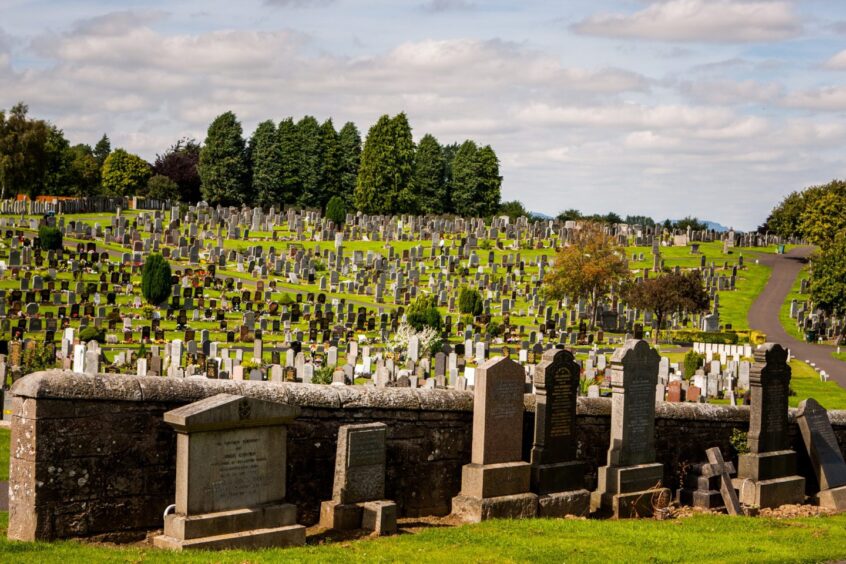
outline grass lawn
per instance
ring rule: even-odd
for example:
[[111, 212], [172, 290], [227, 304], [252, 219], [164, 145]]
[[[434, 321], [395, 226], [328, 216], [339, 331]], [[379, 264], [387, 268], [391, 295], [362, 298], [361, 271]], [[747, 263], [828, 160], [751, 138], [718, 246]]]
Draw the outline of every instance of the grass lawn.
[[235, 563], [329, 561], [360, 562], [603, 562], [810, 562], [837, 560], [846, 557], [846, 515], [783, 520], [706, 515], [667, 521], [645, 520], [581, 520], [577, 519], [494, 521], [459, 527], [430, 528], [419, 533], [299, 548], [207, 553], [172, 553], [148, 549], [103, 547], [65, 541], [50, 543], [19, 543], [6, 540], [7, 513], [0, 515], [0, 554], [15, 562], [230, 562]]
[[720, 322], [724, 325], [730, 324], [734, 330], [750, 330], [747, 317], [752, 304], [765, 287], [771, 274], [772, 268], [750, 261], [745, 270], [739, 270], [737, 275], [736, 290], [732, 291], [719, 291], [719, 304]]
[[835, 352], [831, 354], [835, 359], [840, 360], [846, 362], [846, 352]]
[[800, 401], [812, 397], [828, 410], [837, 409], [846, 409], [846, 391], [832, 380], [825, 382], [820, 381], [819, 375], [814, 369], [804, 362], [794, 359], [790, 363], [792, 370], [792, 375], [790, 386], [797, 394], [788, 398], [790, 407], [796, 407]]
[[0, 429], [0, 482], [8, 481], [9, 477], [10, 457], [10, 429]]

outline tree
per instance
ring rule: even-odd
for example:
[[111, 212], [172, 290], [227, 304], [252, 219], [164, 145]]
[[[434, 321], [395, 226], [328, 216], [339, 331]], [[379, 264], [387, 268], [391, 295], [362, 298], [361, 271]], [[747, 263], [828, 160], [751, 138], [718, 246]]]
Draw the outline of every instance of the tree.
[[651, 218], [647, 216], [637, 215], [627, 215], [623, 223], [630, 225], [640, 225], [646, 227], [650, 227], [655, 225], [655, 221]]
[[277, 129], [277, 138], [279, 145], [279, 154], [282, 177], [282, 185], [279, 203], [289, 204], [294, 203], [302, 192], [302, 184], [299, 171], [300, 151], [298, 138], [297, 127], [292, 118], [288, 117], [280, 122]]
[[234, 113], [227, 112], [217, 117], [208, 128], [207, 137], [200, 152], [199, 165], [199, 172], [203, 197], [210, 205], [237, 205], [249, 201], [247, 190], [249, 175], [245, 142], [242, 135], [242, 128]]
[[575, 209], [568, 209], [559, 213], [556, 217], [557, 220], [562, 222], [571, 221], [577, 221], [582, 219], [582, 215], [580, 211]]
[[49, 130], [47, 123], [41, 120], [31, 120], [27, 118], [28, 108], [24, 103], [17, 103], [7, 114], [0, 110], [0, 186], [0, 199], [19, 193], [38, 194], [32, 192], [40, 186], [47, 160], [46, 147]]
[[107, 157], [103, 166], [102, 175], [102, 183], [104, 191], [107, 195], [115, 197], [129, 196], [142, 193], [151, 174], [151, 169], [148, 163], [141, 158], [122, 149], [117, 149]]
[[170, 266], [167, 260], [161, 254], [151, 254], [146, 260], [142, 269], [142, 294], [147, 301], [153, 305], [158, 305], [164, 302], [170, 296], [172, 283]]
[[392, 147], [395, 154], [394, 171], [396, 198], [396, 207], [392, 211], [403, 213], [419, 213], [419, 202], [412, 181], [414, 169], [414, 161], [415, 147], [412, 135], [412, 130], [405, 114], [401, 112], [391, 119], [391, 129], [393, 142]]
[[476, 199], [477, 185], [477, 180], [479, 176], [477, 157], [478, 147], [473, 141], [467, 140], [458, 148], [452, 163], [452, 182], [450, 188], [453, 207], [456, 214], [463, 216], [478, 216]]
[[413, 170], [413, 141], [411, 137], [411, 131], [404, 114], [399, 114], [393, 119], [384, 114], [370, 129], [362, 152], [354, 199], [356, 208], [364, 213], [373, 214], [386, 214], [399, 210], [401, 194], [405, 204], [410, 189], [409, 187]]
[[341, 177], [342, 171], [342, 156], [339, 136], [335, 129], [331, 119], [327, 119], [319, 128], [320, 147], [319, 188], [316, 201], [320, 208], [324, 208], [332, 196], [342, 193]]
[[830, 247], [838, 236], [846, 230], [846, 197], [835, 191], [828, 191], [815, 198], [813, 204], [806, 207], [800, 217], [800, 229], [804, 237], [811, 243], [819, 246], [824, 250]]
[[429, 295], [420, 295], [409, 307], [406, 313], [406, 319], [408, 324], [418, 331], [422, 331], [426, 327], [430, 327], [434, 329], [439, 330], [442, 324], [441, 315], [436, 306], [436, 301], [435, 296]]
[[445, 161], [442, 149], [436, 138], [426, 133], [420, 141], [415, 152], [414, 164], [413, 185], [419, 201], [419, 211], [424, 214], [439, 214], [447, 211], [447, 194]]
[[105, 133], [98, 142], [93, 149], [93, 155], [101, 169], [106, 159], [111, 152], [111, 144], [109, 139]]
[[459, 148], [458, 143], [452, 143], [441, 147], [444, 161], [444, 199], [442, 203], [442, 213], [455, 213], [455, 208], [452, 200], [453, 180], [453, 166], [454, 160]]
[[591, 326], [595, 327], [598, 301], [607, 294], [612, 287], [627, 281], [630, 275], [625, 257], [624, 250], [617, 246], [613, 237], [606, 233], [600, 224], [592, 222], [585, 222], [580, 229], [574, 231], [570, 243], [561, 250], [556, 256], [554, 264], [544, 279], [544, 290], [550, 298], [558, 300], [566, 297], [572, 300], [588, 299], [592, 313]]
[[459, 311], [462, 313], [477, 316], [482, 314], [484, 306], [482, 297], [478, 290], [472, 288], [462, 287], [459, 293]]
[[346, 204], [350, 206], [353, 204], [356, 182], [361, 156], [361, 136], [355, 124], [351, 122], [347, 122], [341, 129], [339, 133], [338, 139], [340, 151], [340, 190], [339, 195], [344, 198]]
[[512, 219], [516, 219], [524, 216], [528, 216], [528, 212], [520, 201], [514, 199], [513, 201], [503, 202], [498, 210], [497, 215], [502, 215], [507, 216]]
[[708, 226], [706, 224], [698, 220], [698, 218], [690, 216], [684, 218], [675, 222], [674, 225], [674, 229], [685, 230], [689, 228], [695, 231], [705, 230]]
[[81, 197], [97, 195], [100, 191], [101, 175], [101, 167], [89, 146], [84, 144], [78, 144], [65, 150], [65, 159], [67, 163], [66, 177], [64, 183], [64, 193]]
[[269, 207], [280, 202], [283, 195], [283, 186], [281, 148], [277, 138], [277, 128], [270, 119], [259, 124], [250, 140], [248, 152], [252, 174], [252, 189], [256, 203], [263, 207]]
[[344, 199], [340, 196], [335, 195], [330, 199], [326, 207], [326, 217], [332, 221], [336, 226], [340, 226], [344, 224], [346, 219], [346, 205]]
[[154, 175], [148, 180], [144, 195], [146, 197], [162, 200], [178, 200], [180, 196], [179, 186], [171, 179], [162, 175]]
[[699, 272], [694, 270], [683, 273], [669, 273], [653, 278], [646, 278], [631, 286], [626, 293], [626, 299], [630, 305], [636, 308], [653, 312], [656, 320], [656, 330], [654, 336], [656, 343], [667, 316], [676, 313], [696, 313], [709, 309], [710, 299], [703, 286]]
[[179, 193], [179, 200], [186, 203], [193, 203], [198, 202], [202, 199], [201, 188], [201, 181], [198, 168], [201, 146], [193, 139], [184, 138], [179, 140], [163, 154], [157, 155], [153, 167], [154, 174], [168, 177], [177, 184]]
[[477, 193], [479, 200], [479, 216], [488, 217], [496, 213], [500, 205], [502, 177], [499, 170], [499, 161], [494, 151], [490, 145], [486, 145], [477, 152], [479, 178], [478, 183]]
[[39, 237], [40, 247], [45, 250], [58, 250], [63, 248], [63, 235], [61, 230], [57, 227], [53, 227], [45, 225], [40, 226], [38, 231]]
[[831, 315], [836, 314], [840, 316], [846, 312], [846, 233], [841, 232], [826, 249], [814, 256], [812, 260], [812, 275], [810, 283], [810, 294], [815, 306]]
[[296, 125], [296, 134], [299, 145], [297, 165], [301, 191], [297, 195], [297, 202], [300, 207], [322, 208], [321, 201], [320, 169], [321, 165], [321, 138], [320, 125], [313, 116], [305, 116]]

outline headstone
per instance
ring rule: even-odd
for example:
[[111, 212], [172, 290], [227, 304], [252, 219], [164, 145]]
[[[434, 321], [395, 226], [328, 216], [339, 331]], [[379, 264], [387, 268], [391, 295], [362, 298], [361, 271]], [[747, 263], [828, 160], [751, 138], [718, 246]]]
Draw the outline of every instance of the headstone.
[[804, 502], [805, 478], [796, 475], [796, 453], [791, 449], [788, 431], [788, 398], [791, 369], [787, 361], [787, 351], [778, 344], [768, 343], [758, 347], [755, 352], [755, 360], [750, 372], [750, 385], [751, 403], [748, 442], [749, 453], [740, 455], [735, 486], [740, 490], [740, 501], [744, 504], [766, 509], [784, 505]]
[[385, 499], [386, 447], [387, 426], [382, 423], [365, 424], [345, 425], [339, 427], [332, 500], [321, 503], [320, 525], [329, 529], [344, 530], [365, 528], [381, 534], [396, 533], [396, 504]]
[[305, 544], [305, 527], [296, 524], [296, 506], [285, 503], [287, 426], [299, 415], [300, 407], [228, 394], [219, 394], [165, 413], [164, 420], [177, 431], [177, 464], [175, 512], [165, 516], [164, 534], [154, 538], [155, 547], [175, 549], [249, 549]]
[[535, 402], [535, 416], [534, 439], [531, 455], [533, 491], [538, 494], [538, 516], [545, 517], [572, 515], [585, 515], [589, 512], [590, 498], [589, 493], [584, 487], [585, 464], [576, 459], [577, 440], [576, 435], [576, 406], [579, 388], [580, 369], [571, 352], [563, 349], [550, 349], [543, 353], [542, 361], [537, 365], [534, 372]]
[[655, 417], [655, 395], [660, 357], [644, 340], [635, 339], [627, 341], [623, 347], [614, 352], [611, 363], [612, 406], [611, 423], [611, 438], [606, 465], [598, 469], [598, 488], [591, 495], [591, 510], [612, 515], [617, 518], [652, 515], [655, 509], [660, 509], [669, 504], [670, 490], [661, 487], [663, 480], [663, 464], [655, 462], [656, 455], [654, 435]]
[[537, 496], [529, 492], [530, 486], [531, 466], [522, 460], [522, 443], [523, 397], [525, 385], [525, 372], [520, 365], [508, 358], [494, 357], [475, 369], [475, 378], [471, 462], [462, 468], [462, 484], [460, 494], [452, 499], [452, 513], [467, 522], [476, 522], [493, 518], [523, 518], [537, 516]]
[[820, 492], [815, 496], [819, 505], [839, 512], [846, 511], [846, 463], [829, 419], [827, 410], [811, 397], [799, 403], [796, 418], [802, 437], [810, 458]]

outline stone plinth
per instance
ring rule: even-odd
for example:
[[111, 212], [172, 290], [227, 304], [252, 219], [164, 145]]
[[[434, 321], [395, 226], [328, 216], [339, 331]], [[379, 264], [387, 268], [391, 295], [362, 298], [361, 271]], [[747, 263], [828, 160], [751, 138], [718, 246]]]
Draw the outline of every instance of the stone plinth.
[[508, 358], [497, 357], [489, 360], [476, 369], [475, 379], [472, 452], [471, 463], [462, 467], [462, 486], [460, 494], [452, 499], [452, 513], [466, 522], [477, 522], [492, 518], [520, 518], [537, 516], [538, 496], [530, 492], [531, 465], [521, 460], [523, 407], [523, 392], [525, 384], [525, 374], [521, 366]]
[[192, 549], [249, 549], [301, 545], [305, 543], [305, 528], [296, 523], [296, 507], [285, 502], [285, 481], [287, 426], [299, 413], [298, 407], [227, 394], [219, 394], [165, 413], [164, 420], [177, 431], [176, 497], [175, 513], [165, 516], [164, 534], [154, 538], [154, 546], [175, 550]]
[[664, 469], [663, 464], [656, 463], [654, 433], [655, 421], [655, 389], [657, 382], [660, 357], [644, 340], [629, 340], [622, 348], [615, 351], [611, 363], [612, 405], [610, 446], [607, 457], [607, 465], [598, 469], [598, 488], [591, 494], [590, 507], [592, 512], [619, 518], [651, 516], [656, 508], [666, 507], [670, 500], [670, 490], [662, 487]]
[[750, 452], [739, 457], [737, 478], [733, 481], [741, 503], [762, 508], [771, 508], [786, 504], [803, 503], [805, 496], [805, 479], [795, 474], [796, 462], [795, 452], [789, 448], [788, 421], [788, 397], [791, 369], [787, 361], [787, 351], [777, 344], [768, 343], [757, 348], [750, 376], [751, 407], [750, 418], [750, 427], [747, 440]]

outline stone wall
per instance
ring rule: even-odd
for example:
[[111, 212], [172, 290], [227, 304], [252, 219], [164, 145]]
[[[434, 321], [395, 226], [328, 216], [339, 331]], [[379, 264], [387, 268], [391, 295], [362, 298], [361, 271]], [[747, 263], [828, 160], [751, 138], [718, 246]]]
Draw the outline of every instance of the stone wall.
[[[303, 413], [289, 429], [287, 482], [288, 500], [298, 506], [300, 523], [309, 524], [317, 521], [320, 502], [331, 498], [337, 430], [341, 424], [380, 421], [388, 425], [386, 496], [397, 502], [401, 516], [443, 515], [449, 512], [451, 499], [460, 489], [461, 466], [470, 460], [473, 393], [445, 390], [351, 387], [105, 375], [90, 376], [60, 371], [48, 371], [29, 375], [13, 385], [14, 409], [12, 424], [9, 537], [22, 540], [91, 537], [128, 541], [162, 525], [162, 511], [173, 502], [175, 477], [175, 433], [161, 420], [165, 411], [219, 393], [229, 393], [300, 405]], [[676, 487], [687, 463], [704, 461], [704, 449], [719, 444], [727, 458], [737, 458], [730, 440], [734, 429], [746, 430], [749, 409], [710, 405], [661, 403], [656, 410], [656, 444], [659, 461], [664, 463], [667, 486]], [[579, 453], [589, 464], [588, 486], [595, 487], [595, 469], [604, 463], [609, 439], [610, 399], [578, 399]], [[534, 396], [525, 395], [524, 456], [528, 460], [534, 414]], [[830, 413], [842, 449], [846, 446], [846, 412]], [[791, 427], [801, 466], [808, 464], [796, 426]]]

